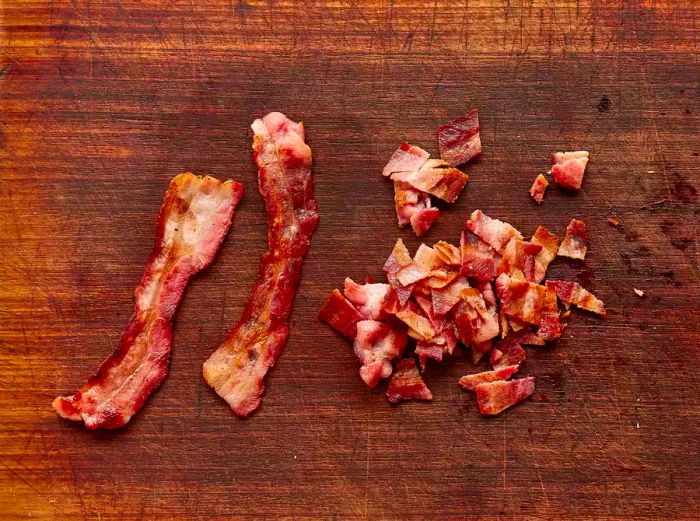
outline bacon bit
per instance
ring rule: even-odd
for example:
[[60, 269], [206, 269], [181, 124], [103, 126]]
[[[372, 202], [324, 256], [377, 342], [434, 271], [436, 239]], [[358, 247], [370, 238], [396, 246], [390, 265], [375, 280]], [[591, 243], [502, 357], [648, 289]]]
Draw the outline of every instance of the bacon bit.
[[338, 289], [334, 289], [326, 303], [319, 312], [319, 318], [340, 333], [350, 338], [355, 338], [357, 331], [356, 323], [365, 318], [355, 307], [352, 303], [345, 298]]
[[240, 320], [221, 347], [203, 364], [204, 379], [230, 406], [237, 416], [247, 416], [259, 406], [264, 389], [264, 377], [280, 356], [289, 334], [288, 320], [300, 278], [303, 259], [318, 221], [318, 206], [314, 193], [311, 173], [312, 151], [304, 141], [305, 134], [303, 124], [293, 122], [281, 113], [273, 112], [252, 123], [254, 156], [258, 167], [259, 187], [264, 200], [268, 216], [268, 250], [262, 256], [257, 281]]
[[443, 346], [429, 342], [422, 341], [418, 341], [416, 345], [415, 353], [419, 358], [422, 367], [426, 366], [425, 365], [425, 361], [429, 358], [438, 361], [442, 361], [444, 352]]
[[548, 267], [557, 254], [559, 242], [558, 238], [541, 225], [536, 230], [531, 240], [532, 243], [542, 246], [542, 248], [535, 257], [535, 263], [534, 282], [540, 283], [545, 278]]
[[503, 367], [515, 365], [518, 366], [524, 362], [526, 358], [526, 354], [524, 350], [520, 345], [516, 344], [517, 345], [509, 346], [507, 351], [503, 351], [499, 348], [493, 348], [490, 352], [490, 362], [494, 369], [499, 369]]
[[401, 356], [406, 346], [407, 336], [404, 329], [397, 327], [392, 327], [387, 323], [370, 320], [364, 320], [357, 323], [357, 334], [354, 344], [354, 352], [362, 366], [359, 372], [361, 379], [371, 388], [375, 388], [380, 378], [386, 378], [392, 374], [391, 360]]
[[537, 335], [546, 341], [554, 340], [560, 337], [563, 328], [559, 321], [559, 313], [557, 301], [557, 295], [556, 286], [550, 282], [547, 282], [540, 325]]
[[416, 236], [420, 237], [424, 235], [436, 220], [439, 215], [439, 209], [432, 206], [429, 195], [414, 189], [406, 183], [394, 181], [395, 197], [395, 207], [398, 221], [398, 225], [402, 228], [410, 224]]
[[243, 186], [233, 181], [221, 182], [213, 178], [184, 173], [176, 177], [171, 181], [158, 216], [154, 248], [134, 295], [134, 312], [114, 351], [80, 390], [71, 396], [57, 397], [52, 403], [59, 416], [76, 421], [83, 421], [88, 429], [115, 428], [125, 425], [141, 408], [152, 391], [160, 385], [167, 375], [172, 343], [172, 319], [189, 279], [211, 263], [230, 226], [236, 208], [243, 194]]
[[557, 253], [560, 256], [583, 260], [587, 252], [587, 247], [588, 235], [586, 230], [586, 226], [584, 222], [573, 218], [567, 227], [565, 237], [560, 246]]
[[458, 166], [467, 162], [482, 153], [480, 137], [480, 128], [477, 109], [473, 109], [465, 115], [459, 117], [446, 124], [439, 126], [437, 132], [440, 154], [445, 161], [453, 166]]
[[445, 241], [440, 241], [433, 245], [433, 248], [440, 259], [444, 263], [451, 266], [461, 266], [461, 253], [459, 248]]
[[510, 277], [504, 273], [496, 279], [496, 291], [501, 303], [501, 309], [508, 315], [532, 324], [539, 325], [541, 317], [546, 291], [545, 287], [529, 282], [517, 273]]
[[395, 404], [403, 400], [427, 400], [429, 401], [433, 399], [431, 392], [424, 382], [417, 368], [414, 360], [410, 358], [400, 360], [396, 365], [396, 369], [389, 384], [387, 392], [387, 396], [390, 403]]
[[476, 389], [479, 384], [492, 382], [502, 380], [506, 380], [512, 376], [519, 369], [519, 365], [512, 365], [510, 366], [504, 366], [492, 371], [482, 372], [461, 377], [458, 383], [463, 389], [467, 390], [476, 391]]
[[551, 172], [556, 183], [565, 188], [575, 190], [580, 189], [589, 155], [588, 151], [578, 151], [576, 152], [557, 152], [552, 155], [553, 166]]
[[461, 273], [466, 276], [482, 281], [489, 281], [496, 277], [497, 263], [494, 250], [486, 243], [469, 231], [464, 231], [461, 236], [460, 247], [462, 264], [461, 269]]
[[636, 295], [640, 297], [644, 297], [645, 293], [645, 292], [639, 289], [635, 288], [634, 287], [634, 291]]
[[508, 317], [508, 322], [510, 329], [514, 331], [514, 332], [518, 332], [522, 330], [528, 326], [528, 323], [512, 317]]
[[535, 386], [534, 383], [534, 376], [521, 379], [505, 381], [501, 380], [479, 384], [476, 388], [477, 400], [481, 414], [488, 415], [495, 415], [516, 404], [533, 394]]
[[480, 239], [485, 242], [501, 255], [511, 238], [523, 239], [522, 235], [519, 231], [509, 224], [500, 220], [491, 218], [485, 214], [480, 210], [475, 210], [467, 221], [466, 224], [467, 229], [473, 233]]
[[417, 171], [425, 162], [429, 158], [430, 154], [419, 147], [404, 143], [393, 153], [383, 170], [382, 175], [387, 177], [396, 172], [409, 171]]
[[414, 170], [398, 171], [391, 175], [391, 179], [397, 182], [402, 182], [408, 184], [415, 189], [434, 196], [447, 202], [452, 203], [456, 201], [469, 179], [466, 174], [439, 159], [429, 159], [419, 168]]
[[380, 283], [359, 285], [349, 278], [345, 278], [344, 291], [345, 295], [357, 308], [364, 318], [379, 320], [386, 314], [383, 309], [389, 297], [391, 286], [387, 284]]
[[539, 174], [534, 181], [529, 193], [534, 200], [537, 204], [541, 204], [545, 194], [545, 191], [549, 183], [545, 177], [541, 174]]
[[433, 249], [423, 244], [422, 243], [416, 253], [414, 260], [409, 264], [399, 269], [396, 275], [398, 282], [403, 286], [408, 286], [426, 278], [430, 276], [433, 271], [441, 267], [442, 262]]
[[620, 222], [616, 219], [611, 217], [608, 217], [607, 220], [608, 224], [609, 224], [612, 226], [619, 226]]
[[500, 334], [501, 338], [505, 338], [509, 331], [509, 322], [508, 317], [505, 313], [502, 308], [499, 311], [499, 318]]
[[578, 283], [559, 280], [551, 281], [556, 291], [557, 295], [560, 300], [568, 304], [572, 304], [578, 307], [603, 316], [607, 314], [604, 307], [604, 302], [598, 299], [592, 293], [581, 287]]
[[470, 287], [465, 277], [461, 277], [456, 279], [450, 284], [444, 288], [434, 288], [432, 291], [432, 307], [437, 316], [444, 316], [455, 306], [459, 303], [462, 298], [463, 291]]
[[509, 242], [504, 251], [497, 269], [498, 274], [503, 273], [511, 275], [515, 269], [522, 271], [529, 282], [538, 282], [536, 279], [539, 274], [536, 264], [536, 257], [542, 249], [541, 245], [512, 238]]
[[396, 317], [403, 322], [414, 332], [418, 339], [425, 340], [431, 340], [437, 333], [435, 329], [428, 318], [419, 313], [420, 309], [414, 301], [407, 301], [405, 305], [401, 305], [395, 295], [395, 292], [392, 291], [384, 310]]
[[404, 287], [397, 279], [397, 275], [400, 270], [413, 263], [413, 260], [410, 255], [408, 250], [401, 239], [398, 239], [390, 255], [382, 268], [386, 272], [388, 281], [395, 291], [399, 301], [400, 305], [404, 305], [410, 296], [412, 291], [413, 285]]
[[481, 344], [497, 336], [499, 332], [499, 328], [496, 310], [488, 310], [482, 293], [478, 289], [474, 288], [467, 288], [462, 293], [462, 299], [455, 311], [455, 320], [460, 340], [465, 344]]

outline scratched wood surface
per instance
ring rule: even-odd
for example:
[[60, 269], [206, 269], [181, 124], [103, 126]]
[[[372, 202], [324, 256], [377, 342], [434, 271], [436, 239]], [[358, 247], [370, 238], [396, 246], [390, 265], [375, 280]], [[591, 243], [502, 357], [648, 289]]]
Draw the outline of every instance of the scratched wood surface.
[[[700, 518], [700, 455], [698, 217], [700, 91], [699, 2], [478, 1], [425, 3], [416, 1], [367, 2], [57, 1], [3, 0], [0, 29], [0, 519], [405, 519], [688, 520]], [[429, 367], [425, 378], [436, 400], [391, 407], [384, 398], [385, 386], [369, 391], [359, 378], [350, 345], [315, 319], [327, 294], [347, 276], [381, 278], [381, 267], [397, 236], [415, 248], [420, 242], [395, 225], [391, 186], [378, 175], [389, 154], [405, 139], [435, 152], [435, 127], [475, 105], [480, 110], [484, 157], [466, 169], [472, 178], [459, 202], [445, 210], [425, 241], [457, 240], [467, 213], [479, 207], [530, 234], [539, 223], [561, 235], [570, 217], [584, 218], [592, 233], [591, 252], [583, 265], [557, 261], [550, 273], [580, 281], [603, 297], [611, 311], [605, 320], [574, 312], [562, 339], [552, 348], [531, 350], [523, 372], [538, 377], [534, 398], [492, 420], [480, 417], [473, 397], [457, 388], [456, 380], [472, 368], [465, 358]], [[74, 391], [113, 348], [130, 315], [132, 292], [152, 245], [155, 215], [170, 177], [187, 170], [240, 180], [248, 190], [216, 263], [191, 283], [177, 315], [170, 376], [126, 429], [94, 433], [56, 417], [49, 404], [55, 395]], [[269, 376], [263, 408], [246, 421], [237, 420], [201, 379], [201, 365], [240, 315], [255, 277], [267, 230], [251, 157], [249, 123], [273, 108], [306, 122], [322, 219], [307, 257], [285, 352]], [[571, 196], [551, 187], [541, 208], [525, 194], [537, 172], [547, 169], [552, 150], [585, 148], [593, 154], [581, 193]], [[609, 215], [620, 220], [619, 229], [605, 223]]]

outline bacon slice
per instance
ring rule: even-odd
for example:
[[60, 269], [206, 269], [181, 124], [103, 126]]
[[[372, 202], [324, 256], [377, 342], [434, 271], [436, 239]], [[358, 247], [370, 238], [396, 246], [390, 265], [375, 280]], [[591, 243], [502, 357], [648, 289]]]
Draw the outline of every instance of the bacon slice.
[[383, 170], [382, 175], [387, 177], [396, 172], [413, 171], [417, 171], [426, 161], [429, 157], [429, 153], [419, 147], [404, 143], [393, 153]]
[[452, 166], [458, 166], [467, 162], [482, 153], [482, 148], [480, 138], [480, 127], [477, 109], [473, 109], [465, 115], [459, 117], [446, 124], [439, 126], [437, 132], [440, 154], [443, 159]]
[[480, 281], [489, 281], [496, 277], [498, 264], [494, 250], [486, 243], [469, 231], [466, 231], [461, 234], [460, 247], [462, 264], [461, 269], [462, 274]]
[[385, 316], [384, 307], [388, 300], [391, 287], [389, 284], [377, 283], [369, 283], [362, 285], [357, 284], [351, 278], [345, 278], [344, 291], [346, 297], [355, 305], [362, 316], [369, 319], [380, 320]]
[[516, 404], [533, 394], [534, 390], [534, 376], [521, 379], [505, 381], [501, 380], [479, 384], [476, 388], [477, 401], [482, 415], [495, 415]]
[[456, 201], [469, 179], [466, 174], [439, 159], [428, 159], [421, 167], [414, 170], [399, 171], [392, 174], [390, 178], [396, 182], [406, 183], [415, 189], [434, 196], [447, 202], [452, 203]]
[[312, 152], [304, 141], [304, 128], [302, 123], [295, 123], [282, 114], [273, 112], [252, 123], [254, 156], [258, 167], [259, 189], [264, 199], [268, 217], [268, 251], [262, 255], [257, 281], [241, 318], [221, 347], [215, 351], [203, 366], [204, 379], [228, 403], [237, 416], [247, 416], [259, 406], [264, 389], [263, 378], [280, 355], [289, 334], [288, 320], [299, 280], [303, 259], [318, 221], [318, 206], [314, 194], [311, 173]]
[[481, 372], [461, 377], [458, 383], [463, 389], [467, 390], [476, 391], [476, 389], [479, 384], [492, 382], [500, 380], [506, 380], [515, 373], [519, 369], [519, 365], [512, 365], [498, 368], [492, 371]]
[[423, 236], [433, 224], [439, 215], [439, 209], [432, 206], [431, 200], [429, 195], [413, 188], [409, 184], [398, 181], [394, 181], [395, 197], [395, 206], [399, 227], [402, 228], [410, 224], [413, 231], [419, 237]]
[[563, 187], [568, 189], [577, 190], [581, 187], [586, 165], [590, 154], [586, 151], [577, 151], [575, 152], [557, 152], [552, 155], [553, 166], [551, 172], [556, 183]]
[[511, 277], [503, 273], [496, 279], [496, 291], [501, 303], [501, 309], [508, 315], [532, 324], [538, 325], [540, 324], [546, 289], [545, 287], [529, 282], [518, 274]]
[[583, 260], [587, 252], [587, 246], [588, 236], [584, 222], [573, 218], [567, 227], [565, 237], [560, 246], [557, 253], [560, 256]]
[[543, 247], [535, 256], [535, 263], [534, 282], [540, 283], [545, 277], [549, 264], [556, 258], [558, 249], [559, 242], [558, 238], [541, 225], [536, 230], [531, 240], [532, 243]]
[[547, 186], [549, 184], [547, 180], [542, 174], [538, 174], [529, 192], [531, 196], [537, 204], [541, 204], [543, 200]]
[[546, 289], [541, 318], [540, 326], [538, 330], [537, 335], [546, 341], [554, 340], [560, 337], [563, 327], [560, 323], [559, 318], [559, 311], [557, 301], [557, 292], [556, 285], [551, 282], [547, 282]]
[[582, 309], [587, 310], [600, 315], [605, 316], [606, 314], [604, 302], [598, 299], [595, 295], [583, 288], [577, 282], [573, 282], [558, 280], [553, 281], [549, 281], [548, 286], [551, 283], [556, 290], [557, 295], [559, 299], [567, 304], [572, 304]]
[[424, 382], [417, 368], [414, 359], [401, 359], [396, 365], [396, 369], [388, 386], [387, 395], [389, 402], [395, 404], [403, 400], [432, 400], [432, 393]]
[[509, 242], [504, 251], [497, 270], [498, 273], [505, 273], [510, 275], [516, 270], [522, 271], [528, 281], [533, 282], [537, 282], [538, 271], [536, 263], [536, 257], [542, 249], [541, 245], [512, 238]]
[[319, 319], [326, 323], [345, 336], [351, 338], [355, 338], [357, 333], [357, 323], [365, 318], [355, 307], [349, 300], [344, 297], [338, 289], [334, 289], [325, 305], [321, 309], [319, 313]]
[[372, 320], [364, 320], [357, 323], [357, 334], [354, 344], [354, 352], [362, 366], [359, 372], [361, 378], [369, 387], [374, 388], [377, 384], [380, 378], [386, 378], [392, 374], [391, 360], [400, 356], [404, 351], [407, 341], [407, 336], [404, 328]]
[[142, 406], [152, 391], [159, 386], [167, 374], [172, 343], [172, 319], [190, 277], [211, 263], [230, 226], [235, 209], [243, 194], [243, 186], [233, 181], [221, 182], [213, 178], [184, 173], [176, 177], [171, 181], [158, 217], [155, 245], [134, 296], [134, 313], [119, 341], [118, 347], [79, 391], [71, 396], [55, 398], [53, 405], [59, 415], [72, 420], [84, 422], [87, 429], [116, 428], [125, 425]]
[[491, 218], [485, 214], [480, 210], [475, 210], [471, 215], [466, 224], [467, 229], [473, 233], [480, 239], [485, 242], [501, 255], [511, 238], [523, 239], [522, 234], [510, 224], [499, 220]]

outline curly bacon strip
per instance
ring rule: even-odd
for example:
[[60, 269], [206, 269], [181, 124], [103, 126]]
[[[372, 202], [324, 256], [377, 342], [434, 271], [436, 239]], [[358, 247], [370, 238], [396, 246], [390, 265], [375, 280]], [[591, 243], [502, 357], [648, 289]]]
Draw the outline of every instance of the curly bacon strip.
[[140, 409], [151, 392], [160, 385], [167, 374], [172, 343], [172, 319], [189, 279], [196, 273], [210, 264], [230, 226], [235, 209], [243, 193], [243, 186], [230, 180], [223, 183], [213, 178], [184, 173], [174, 178], [171, 182], [159, 214], [154, 249], [134, 295], [135, 305], [134, 313], [120, 340], [117, 348], [80, 390], [71, 396], [57, 397], [52, 404], [61, 417], [84, 422], [87, 429], [116, 428], [124, 425]]
[[293, 122], [281, 113], [271, 113], [251, 124], [254, 133], [253, 148], [259, 174], [259, 189], [264, 199], [268, 216], [268, 250], [261, 258], [258, 279], [240, 321], [231, 331], [227, 339], [203, 365], [204, 379], [230, 406], [236, 415], [245, 417], [259, 406], [264, 389], [264, 376], [280, 355], [289, 334], [288, 321], [299, 280], [302, 262], [318, 222], [317, 204], [314, 194], [311, 173], [312, 152], [304, 141], [304, 124]]

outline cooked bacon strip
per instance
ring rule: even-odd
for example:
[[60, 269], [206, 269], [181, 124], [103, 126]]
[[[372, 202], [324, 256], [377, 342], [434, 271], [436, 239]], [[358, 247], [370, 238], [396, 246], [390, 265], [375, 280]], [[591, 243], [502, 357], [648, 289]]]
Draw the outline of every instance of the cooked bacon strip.
[[440, 154], [443, 159], [452, 166], [458, 166], [467, 162], [482, 153], [482, 148], [480, 138], [480, 127], [477, 109], [473, 109], [465, 115], [459, 117], [446, 124], [440, 126], [437, 131]]
[[469, 179], [467, 175], [458, 169], [452, 167], [441, 159], [428, 159], [421, 167], [414, 170], [399, 171], [392, 174], [390, 178], [396, 182], [406, 183], [415, 189], [434, 196], [447, 202], [452, 203], [456, 201]]
[[411, 171], [417, 171], [426, 161], [429, 157], [429, 153], [419, 147], [404, 143], [394, 152], [383, 170], [382, 175], [387, 177], [396, 172]]
[[584, 222], [573, 218], [567, 227], [565, 237], [558, 249], [557, 255], [583, 260], [587, 252], [587, 247], [588, 235], [586, 230], [586, 226]]
[[489, 281], [496, 277], [498, 263], [493, 249], [486, 243], [469, 231], [464, 231], [461, 236], [460, 247], [462, 264], [461, 269], [462, 274], [480, 281]]
[[396, 365], [396, 368], [388, 387], [387, 394], [389, 402], [395, 404], [403, 400], [432, 400], [432, 394], [424, 382], [413, 359], [409, 358], [400, 360]]
[[346, 297], [355, 305], [362, 316], [368, 319], [379, 320], [385, 316], [384, 307], [388, 299], [391, 288], [390, 284], [376, 283], [369, 283], [362, 285], [357, 284], [351, 278], [346, 278], [344, 284], [344, 292]]
[[503, 273], [496, 279], [496, 291], [501, 303], [501, 309], [508, 315], [532, 324], [539, 325], [540, 323], [546, 290], [545, 287], [527, 281], [519, 274], [515, 274], [511, 277]]
[[302, 123], [295, 123], [280, 113], [271, 113], [252, 123], [254, 156], [258, 167], [259, 188], [264, 200], [268, 216], [268, 251], [262, 255], [257, 281], [241, 318], [221, 347], [213, 353], [203, 366], [204, 379], [228, 403], [237, 416], [247, 416], [259, 406], [264, 389], [263, 378], [280, 355], [289, 334], [288, 320], [299, 281], [303, 259], [318, 221], [318, 215], [311, 174], [311, 151], [304, 141], [304, 128]]
[[413, 261], [408, 250], [401, 239], [398, 239], [391, 253], [383, 267], [389, 283], [395, 291], [399, 301], [400, 305], [404, 305], [410, 296], [414, 285], [404, 286], [398, 281], [397, 275], [401, 269], [411, 265]]
[[537, 282], [538, 269], [537, 268], [536, 257], [542, 249], [541, 245], [512, 238], [509, 242], [504, 251], [497, 269], [498, 274], [503, 273], [510, 275], [516, 270], [522, 271], [528, 281], [533, 282]]
[[482, 415], [495, 415], [516, 404], [533, 394], [534, 390], [534, 376], [521, 379], [505, 381], [501, 380], [479, 384], [476, 388], [477, 401]]
[[542, 249], [535, 255], [535, 263], [534, 282], [540, 283], [545, 277], [548, 266], [557, 255], [559, 242], [558, 238], [541, 225], [536, 230], [531, 240], [532, 243], [542, 246]]
[[577, 190], [581, 187], [586, 165], [590, 154], [586, 151], [577, 151], [575, 152], [557, 152], [552, 155], [553, 166], [551, 172], [556, 183], [563, 187], [568, 189]]
[[574, 305], [578, 307], [600, 315], [606, 315], [604, 302], [598, 299], [595, 295], [583, 288], [577, 282], [573, 282], [558, 280], [548, 282], [548, 287], [550, 283], [555, 287], [558, 298], [563, 302]]
[[221, 182], [213, 178], [184, 173], [176, 177], [171, 181], [158, 217], [155, 245], [134, 296], [135, 303], [133, 316], [121, 337], [117, 348], [80, 390], [71, 396], [55, 398], [53, 405], [59, 415], [72, 420], [84, 422], [87, 429], [116, 428], [125, 425], [142, 406], [152, 391], [159, 386], [167, 374], [172, 343], [172, 319], [190, 277], [210, 264], [230, 226], [234, 211], [243, 193], [243, 186], [232, 181]]
[[491, 218], [485, 214], [480, 210], [475, 210], [471, 215], [466, 224], [467, 229], [473, 233], [480, 239], [485, 242], [501, 255], [511, 238], [523, 239], [522, 234], [510, 224], [499, 220]]
[[407, 343], [407, 336], [404, 328], [398, 325], [370, 320], [364, 320], [357, 323], [357, 334], [354, 344], [354, 352], [362, 366], [359, 372], [361, 378], [369, 387], [374, 388], [377, 384], [380, 378], [386, 378], [392, 374], [391, 360], [401, 356]]
[[319, 313], [319, 319], [326, 323], [342, 334], [350, 338], [355, 338], [357, 333], [357, 323], [365, 318], [355, 307], [349, 300], [344, 297], [338, 289], [334, 289], [325, 305], [321, 309]]
[[559, 321], [559, 311], [557, 301], [557, 290], [556, 285], [551, 282], [547, 282], [546, 289], [541, 318], [540, 326], [538, 330], [537, 335], [546, 341], [554, 340], [560, 337], [563, 327]]
[[398, 221], [398, 225], [402, 228], [410, 224], [416, 236], [420, 237], [424, 235], [436, 220], [439, 215], [439, 209], [432, 206], [431, 200], [429, 195], [413, 188], [407, 183], [399, 181], [394, 181], [395, 197], [395, 207]]
[[461, 256], [460, 249], [453, 245], [445, 241], [440, 241], [434, 245], [433, 248], [440, 259], [444, 263], [451, 266], [461, 266]]
[[458, 383], [463, 389], [467, 390], [476, 391], [477, 386], [483, 383], [487, 383], [500, 380], [506, 380], [515, 373], [519, 369], [519, 365], [512, 365], [510, 366], [504, 366], [494, 370], [467, 375], [461, 377]]
[[547, 180], [542, 174], [538, 174], [529, 192], [531, 196], [537, 204], [541, 204], [543, 200], [547, 186], [549, 184]]

